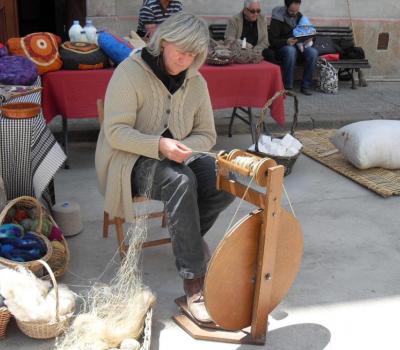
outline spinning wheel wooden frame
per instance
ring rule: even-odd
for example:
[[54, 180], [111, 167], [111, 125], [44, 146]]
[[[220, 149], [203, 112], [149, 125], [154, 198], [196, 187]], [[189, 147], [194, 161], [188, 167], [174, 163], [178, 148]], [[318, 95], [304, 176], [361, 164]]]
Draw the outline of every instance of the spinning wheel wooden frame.
[[[284, 170], [283, 166], [277, 166], [274, 160], [267, 158], [260, 158], [243, 151], [235, 150], [228, 153], [219, 153], [216, 162], [218, 171], [217, 180], [217, 188], [233, 194], [253, 204], [259, 208], [238, 221], [229, 231], [216, 249], [209, 263], [204, 285], [204, 295], [206, 307], [214, 323], [200, 323], [193, 318], [187, 308], [185, 296], [176, 300], [182, 312], [180, 315], [174, 316], [174, 320], [193, 337], [198, 339], [238, 343], [265, 344], [269, 313], [275, 308], [287, 293], [295, 278], [300, 266], [303, 247], [303, 240], [300, 224], [294, 216], [281, 207]], [[248, 177], [254, 177], [254, 181], [260, 186], [266, 188], [266, 193], [257, 191], [231, 178], [229, 173], [234, 173]], [[240, 163], [238, 157], [252, 157], [252, 167], [246, 168]]]

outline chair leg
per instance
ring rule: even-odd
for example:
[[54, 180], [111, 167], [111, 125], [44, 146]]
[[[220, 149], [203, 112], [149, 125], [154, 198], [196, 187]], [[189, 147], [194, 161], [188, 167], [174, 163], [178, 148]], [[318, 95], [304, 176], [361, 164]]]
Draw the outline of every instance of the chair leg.
[[110, 223], [109, 216], [110, 215], [106, 212], [104, 212], [103, 223], [103, 238], [108, 238], [108, 231]]
[[167, 226], [167, 213], [165, 207], [164, 207], [162, 219], [162, 222], [161, 227], [164, 228]]
[[127, 250], [127, 244], [125, 244], [124, 236], [123, 227], [124, 220], [120, 218], [115, 218], [115, 224], [117, 236], [121, 258], [122, 259], [126, 256]]

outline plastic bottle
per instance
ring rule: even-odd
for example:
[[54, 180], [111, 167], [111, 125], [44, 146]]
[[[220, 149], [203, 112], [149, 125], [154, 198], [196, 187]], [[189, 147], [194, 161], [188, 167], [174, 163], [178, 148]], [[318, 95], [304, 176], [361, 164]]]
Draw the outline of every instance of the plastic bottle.
[[246, 49], [247, 48], [247, 44], [246, 37], [244, 37], [242, 43], [241, 49]]
[[88, 19], [87, 18], [86, 23], [83, 29], [85, 33], [87, 40], [87, 42], [97, 44], [97, 30], [95, 26], [93, 25], [92, 20]]
[[77, 42], [81, 41], [82, 37], [82, 33], [83, 29], [79, 23], [79, 21], [74, 19], [73, 24], [70, 28], [68, 33], [71, 42]]

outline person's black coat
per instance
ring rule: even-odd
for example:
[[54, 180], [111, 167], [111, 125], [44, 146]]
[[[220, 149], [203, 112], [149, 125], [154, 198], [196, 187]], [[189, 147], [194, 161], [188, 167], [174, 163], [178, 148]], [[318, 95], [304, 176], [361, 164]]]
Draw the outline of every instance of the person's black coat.
[[[290, 37], [293, 37], [293, 31], [294, 27], [285, 21], [272, 17], [271, 20], [269, 30], [268, 32], [269, 38], [270, 47], [277, 50], [288, 44], [287, 41]], [[301, 20], [302, 15], [299, 11], [296, 16], [296, 24]]]

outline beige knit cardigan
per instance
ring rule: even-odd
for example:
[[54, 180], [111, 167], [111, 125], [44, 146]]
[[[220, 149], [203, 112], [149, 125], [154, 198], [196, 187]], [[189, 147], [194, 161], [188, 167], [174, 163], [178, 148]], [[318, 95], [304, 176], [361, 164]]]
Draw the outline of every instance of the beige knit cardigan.
[[[242, 34], [243, 28], [243, 11], [229, 19], [226, 30], [225, 35], [225, 40], [235, 40], [240, 39]], [[257, 45], [254, 47], [263, 49], [268, 48], [269, 44], [268, 37], [268, 23], [266, 17], [262, 15], [259, 15], [257, 21], [258, 36], [258, 40]]]
[[95, 157], [95, 163], [100, 191], [105, 196], [104, 209], [113, 217], [122, 217], [129, 221], [133, 221], [133, 214], [131, 190], [131, 172], [136, 161], [140, 155], [160, 160], [159, 147], [160, 135], [168, 128], [175, 138], [195, 151], [209, 151], [216, 142], [216, 134], [213, 113], [206, 81], [198, 72], [190, 68], [187, 73], [183, 85], [172, 95], [142, 59], [139, 52], [124, 60], [115, 70], [107, 88], [105, 99], [105, 119], [98, 138]]

